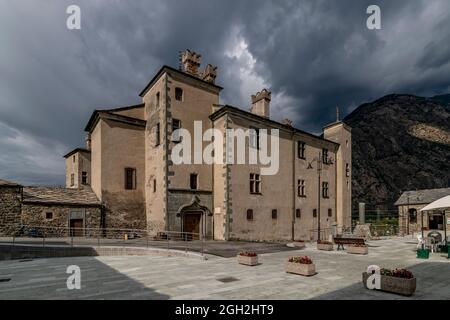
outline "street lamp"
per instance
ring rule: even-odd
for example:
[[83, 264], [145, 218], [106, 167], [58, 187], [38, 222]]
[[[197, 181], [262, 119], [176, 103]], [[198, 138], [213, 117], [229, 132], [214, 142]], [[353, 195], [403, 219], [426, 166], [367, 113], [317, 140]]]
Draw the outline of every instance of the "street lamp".
[[313, 169], [312, 162], [316, 161], [317, 163], [318, 184], [318, 207], [317, 211], [318, 225], [318, 242], [321, 238], [321, 227], [320, 220], [321, 212], [320, 208], [321, 190], [321, 181], [322, 161], [322, 154], [320, 151], [318, 157], [314, 157], [312, 161], [308, 164], [308, 168], [306, 169]]

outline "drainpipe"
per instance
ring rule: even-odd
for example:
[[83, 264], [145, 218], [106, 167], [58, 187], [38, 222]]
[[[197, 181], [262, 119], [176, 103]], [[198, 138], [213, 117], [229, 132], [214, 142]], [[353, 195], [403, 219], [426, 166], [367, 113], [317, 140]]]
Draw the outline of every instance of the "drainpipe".
[[168, 117], [167, 113], [168, 109], [168, 99], [169, 101], [168, 94], [168, 75], [166, 72], [165, 76], [164, 87], [165, 92], [164, 121], [164, 129], [165, 135], [163, 148], [167, 149], [164, 154], [165, 178], [165, 210], [166, 230], [169, 231], [169, 217], [168, 202], [169, 204], [168, 195], [168, 186], [169, 180], [168, 176], [169, 172], [168, 160], [169, 148], [168, 139]]
[[295, 164], [296, 160], [295, 153], [296, 142], [294, 138], [294, 132], [293, 130], [291, 135], [292, 143], [292, 193], [292, 221], [291, 240], [294, 241], [295, 239], [295, 223], [296, 215], [295, 217], [296, 211], [296, 189], [295, 185], [296, 177], [296, 168]]

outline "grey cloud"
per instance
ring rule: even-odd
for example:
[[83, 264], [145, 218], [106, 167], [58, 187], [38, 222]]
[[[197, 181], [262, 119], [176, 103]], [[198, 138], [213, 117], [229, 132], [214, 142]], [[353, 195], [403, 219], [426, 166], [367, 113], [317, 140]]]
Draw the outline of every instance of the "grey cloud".
[[[328, 122], [334, 120], [335, 106], [340, 104], [343, 115], [362, 103], [391, 92], [403, 92], [419, 94], [441, 93], [450, 89], [449, 68], [450, 51], [448, 47], [450, 3], [446, 1], [378, 1], [382, 11], [382, 30], [370, 31], [365, 26], [367, 15], [364, 11], [372, 1], [293, 1], [217, 1], [205, 0], [183, 1], [130, 1], [74, 1], [70, 0], [18, 1], [0, 0], [0, 136], [0, 177], [28, 183], [62, 183], [64, 179], [62, 155], [70, 149], [83, 143], [83, 127], [94, 109], [139, 103], [138, 94], [162, 64], [178, 66], [178, 51], [190, 48], [202, 54], [204, 64], [211, 63], [219, 66], [218, 83], [225, 87], [221, 101], [247, 109], [250, 96], [264, 84], [273, 91], [273, 114], [276, 119], [287, 117], [294, 119], [298, 127], [315, 132]], [[82, 31], [70, 31], [65, 28], [65, 9], [70, 4], [78, 4], [82, 10]], [[231, 55], [241, 40], [248, 46], [240, 57]]]

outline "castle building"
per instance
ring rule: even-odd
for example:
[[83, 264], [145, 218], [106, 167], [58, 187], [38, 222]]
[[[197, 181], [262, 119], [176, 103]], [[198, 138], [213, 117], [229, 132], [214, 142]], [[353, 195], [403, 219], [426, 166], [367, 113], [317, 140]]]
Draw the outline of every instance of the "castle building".
[[[85, 128], [87, 135], [85, 148], [77, 148], [66, 155], [66, 189], [92, 190], [102, 205], [101, 221], [86, 220], [81, 224], [89, 228], [89, 222], [107, 228], [132, 228], [147, 229], [152, 232], [174, 231], [200, 233], [209, 238], [220, 240], [309, 240], [318, 238], [313, 229], [321, 228], [346, 227], [351, 226], [351, 128], [340, 120], [325, 127], [322, 135], [318, 136], [295, 128], [289, 120], [278, 122], [270, 118], [271, 93], [266, 88], [252, 96], [249, 111], [218, 103], [222, 88], [215, 83], [217, 67], [210, 65], [200, 71], [200, 54], [186, 50], [181, 56], [179, 69], [163, 66], [139, 94], [143, 103], [125, 107], [94, 111]], [[261, 164], [235, 163], [226, 161], [230, 144], [234, 146], [238, 142], [225, 139], [223, 148], [214, 149], [214, 157], [223, 158], [223, 163], [198, 162], [175, 164], [172, 153], [183, 141], [172, 132], [182, 127], [193, 135], [202, 135], [209, 129], [219, 130], [225, 136], [229, 129], [252, 130], [255, 134], [247, 136], [245, 141], [246, 159], [252, 149], [260, 149], [259, 132], [266, 130], [270, 135], [278, 129], [279, 168], [275, 174], [263, 175]], [[208, 141], [201, 140], [201, 151], [209, 145]], [[194, 158], [198, 155], [193, 146], [191, 153]], [[201, 125], [201, 131], [197, 132], [196, 123]]]
[[[86, 149], [75, 149], [66, 156], [67, 188], [75, 188], [88, 183], [105, 208], [104, 228], [147, 228], [154, 232], [167, 230], [200, 233], [215, 239], [273, 240], [278, 239], [309, 239], [312, 230], [317, 228], [320, 214], [322, 228], [331, 228], [335, 223], [339, 226], [350, 226], [351, 214], [351, 128], [339, 121], [324, 127], [323, 136], [316, 136], [295, 128], [289, 123], [280, 123], [270, 119], [271, 92], [263, 90], [252, 97], [250, 112], [235, 107], [219, 105], [219, 95], [222, 88], [215, 84], [217, 68], [209, 64], [200, 72], [200, 54], [187, 50], [182, 54], [180, 71], [164, 65], [140, 94], [143, 103], [134, 106], [94, 111], [85, 129], [88, 135]], [[259, 165], [233, 164], [174, 164], [170, 154], [178, 142], [171, 136], [174, 129], [183, 128], [194, 134], [194, 121], [201, 121], [203, 131], [214, 128], [224, 132], [228, 129], [279, 129], [280, 166], [277, 174], [262, 176]]]

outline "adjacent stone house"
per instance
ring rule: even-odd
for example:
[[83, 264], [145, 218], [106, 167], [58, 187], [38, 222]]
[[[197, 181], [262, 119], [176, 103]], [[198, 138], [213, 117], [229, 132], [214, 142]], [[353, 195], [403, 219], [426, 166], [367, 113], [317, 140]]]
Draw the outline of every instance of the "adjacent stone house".
[[[293, 127], [290, 121], [277, 122], [270, 118], [271, 93], [265, 89], [252, 96], [249, 111], [227, 105], [220, 105], [219, 95], [223, 88], [215, 83], [218, 68], [208, 64], [204, 70], [199, 70], [201, 55], [187, 50], [180, 56], [180, 69], [163, 66], [140, 94], [142, 104], [94, 111], [86, 126], [86, 147], [74, 149], [66, 155], [66, 186], [71, 189], [88, 184], [105, 208], [103, 225], [107, 228], [146, 228], [155, 234], [166, 230], [199, 233], [215, 239], [277, 240], [286, 239], [312, 239], [320, 222], [321, 229], [350, 226], [351, 214], [351, 128], [339, 120], [325, 127], [322, 135], [317, 136]], [[195, 135], [194, 122], [201, 122], [200, 136], [212, 127], [224, 133], [229, 129], [279, 130], [280, 167], [276, 175], [261, 175], [261, 165], [201, 163], [174, 164], [171, 153], [180, 141], [171, 134], [180, 127]], [[259, 149], [255, 142], [260, 138], [248, 136], [245, 147]], [[203, 141], [201, 145], [202, 151], [209, 142]], [[213, 150], [222, 154], [225, 160], [225, 151]]]
[[[437, 189], [431, 189], [415, 190], [403, 192], [395, 204], [398, 208], [399, 218], [399, 226], [400, 230], [407, 234], [414, 232], [418, 232], [421, 228], [422, 219], [420, 210], [430, 203], [446, 196], [450, 195], [450, 188], [439, 188]], [[436, 210], [431, 212], [424, 212], [423, 225], [425, 229], [432, 230], [444, 230], [445, 225], [448, 231], [450, 231], [450, 221], [444, 221], [444, 211], [440, 210]], [[447, 217], [450, 217], [450, 212], [447, 212]]]
[[104, 214], [102, 205], [90, 187], [86, 187], [78, 189], [73, 189], [58, 187], [25, 187], [13, 182], [4, 180], [0, 180], [0, 235], [11, 235], [15, 232], [19, 232], [20, 226], [45, 227], [58, 227], [48, 230], [54, 235], [68, 235], [71, 229], [78, 236], [83, 236], [91, 228], [99, 229], [103, 227]]

